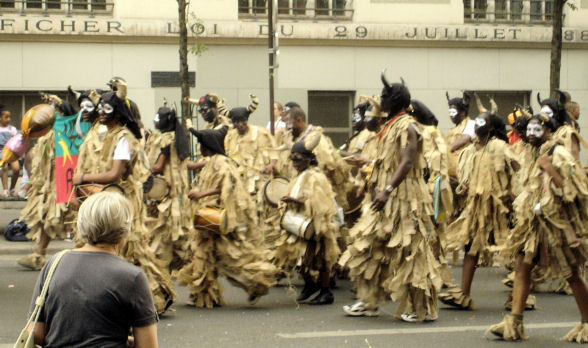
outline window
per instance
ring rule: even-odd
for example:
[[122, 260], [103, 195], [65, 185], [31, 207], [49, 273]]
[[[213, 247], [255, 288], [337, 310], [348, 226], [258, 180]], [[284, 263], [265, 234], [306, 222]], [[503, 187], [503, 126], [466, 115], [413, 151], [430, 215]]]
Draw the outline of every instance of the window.
[[513, 110], [516, 104], [523, 106], [530, 105], [530, 101], [531, 91], [495, 91], [480, 90], [476, 91], [467, 91], [468, 94], [472, 96], [470, 103], [468, 115], [472, 118], [476, 117], [479, 113], [479, 112], [473, 93], [477, 93], [486, 109], [490, 110], [491, 107], [489, 101], [489, 97], [493, 97], [498, 107], [498, 114], [507, 125], [508, 125], [507, 117]]
[[112, 13], [114, 5], [114, 0], [0, 0], [0, 9], [7, 12], [14, 12], [18, 11], [23, 16], [30, 12], [33, 14], [37, 14], [40, 12], [47, 16], [52, 13], [63, 13], [70, 17], [72, 13], [89, 13], [91, 18], [96, 13], [101, 14], [108, 13]]
[[15, 6], [15, 1], [13, 0], [0, 0], [0, 8], [14, 8]]
[[549, 24], [552, 19], [553, 5], [554, 0], [463, 0], [464, 4], [464, 20], [471, 22], [509, 22], [513, 24], [520, 23]]
[[[13, 92], [0, 92], [0, 104], [5, 105], [5, 108], [11, 112], [11, 124], [20, 130], [22, 118], [25, 112], [32, 107], [43, 102], [38, 92], [21, 92], [15, 91]], [[55, 94], [64, 100], [68, 100], [68, 96], [66, 92], [60, 91], [44, 91], [49, 94]]]
[[308, 91], [308, 122], [323, 128], [325, 134], [329, 136], [336, 147], [340, 146], [346, 142], [351, 133], [351, 116], [355, 94], [353, 91]]
[[[328, 20], [333, 19], [351, 19], [353, 13], [352, 4], [352, 0], [277, 0], [278, 14], [281, 18], [307, 19], [318, 20], [324, 19]], [[240, 18], [248, 18], [267, 17], [267, 12], [268, 0], [238, 0], [238, 9]]]

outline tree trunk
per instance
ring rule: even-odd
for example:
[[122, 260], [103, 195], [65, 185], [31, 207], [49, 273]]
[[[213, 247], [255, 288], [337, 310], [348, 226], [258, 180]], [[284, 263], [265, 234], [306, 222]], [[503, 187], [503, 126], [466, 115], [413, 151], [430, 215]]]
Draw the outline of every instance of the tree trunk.
[[188, 103], [184, 102], [185, 98], [190, 97], [190, 89], [187, 56], [187, 44], [188, 38], [186, 18], [186, 9], [187, 5], [186, 0], [178, 0], [179, 28], [179, 50], [180, 66], [179, 68], [181, 84], [181, 114], [184, 118], [190, 116], [190, 109]]
[[562, 47], [562, 38], [563, 16], [563, 8], [567, 0], [555, 0], [553, 5], [552, 28], [551, 54], [550, 65], [550, 93], [551, 97], [555, 97], [555, 90], [560, 88], [561, 53]]

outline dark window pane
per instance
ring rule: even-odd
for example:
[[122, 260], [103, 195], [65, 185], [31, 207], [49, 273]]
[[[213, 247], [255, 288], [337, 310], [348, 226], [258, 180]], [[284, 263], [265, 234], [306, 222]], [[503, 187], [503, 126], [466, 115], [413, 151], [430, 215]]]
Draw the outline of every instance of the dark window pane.
[[73, 7], [73, 9], [81, 9], [85, 10], [88, 9], [88, 1], [86, 0], [74, 0], [72, 1]]
[[238, 3], [238, 7], [239, 13], [249, 13], [249, 1], [247, 0], [239, 0]]
[[48, 9], [60, 9], [61, 7], [61, 0], [46, 0], [46, 4]]
[[95, 10], [106, 10], [106, 0], [92, 0], [91, 5], [92, 3], [92, 9]]
[[0, 0], [0, 8], [14, 8], [15, 6], [15, 1], [13, 0]]
[[27, 0], [26, 3], [26, 8], [42, 8], [42, 1], [40, 0]]

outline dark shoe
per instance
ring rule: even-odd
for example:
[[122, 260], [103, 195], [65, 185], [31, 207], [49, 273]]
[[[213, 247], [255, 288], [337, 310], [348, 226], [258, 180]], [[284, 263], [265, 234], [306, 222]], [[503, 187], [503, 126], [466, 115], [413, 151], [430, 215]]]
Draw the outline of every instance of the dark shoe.
[[302, 291], [296, 300], [297, 302], [301, 302], [306, 300], [309, 298], [320, 289], [318, 285], [314, 282], [306, 282]]
[[334, 301], [334, 296], [330, 290], [326, 289], [325, 290], [321, 290], [321, 291], [317, 296], [313, 298], [310, 302], [311, 305], [325, 305], [332, 304]]

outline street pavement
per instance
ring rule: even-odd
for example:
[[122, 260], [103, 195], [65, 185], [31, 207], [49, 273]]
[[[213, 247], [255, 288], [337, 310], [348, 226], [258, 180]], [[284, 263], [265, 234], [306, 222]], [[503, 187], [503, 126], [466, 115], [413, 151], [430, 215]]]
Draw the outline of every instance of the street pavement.
[[[354, 302], [349, 281], [339, 280], [335, 292], [335, 304], [326, 306], [296, 305], [292, 288], [283, 285], [274, 288], [253, 307], [248, 305], [246, 293], [223, 280], [224, 296], [227, 303], [225, 307], [210, 309], [198, 309], [186, 305], [189, 291], [184, 287], [177, 287], [178, 299], [173, 306], [173, 311], [161, 317], [158, 327], [159, 342], [161, 347], [362, 347], [370, 348], [385, 347], [504, 347], [556, 347], [576, 346], [558, 340], [580, 321], [573, 297], [548, 293], [537, 293], [538, 310], [525, 312], [525, 323], [530, 340], [520, 343], [509, 343], [484, 339], [484, 332], [487, 327], [502, 320], [504, 313], [502, 308], [508, 289], [499, 282], [507, 274], [503, 268], [482, 268], [477, 271], [472, 294], [477, 308], [472, 311], [451, 309], [440, 303], [440, 317], [436, 322], [416, 324], [406, 323], [394, 319], [393, 315], [396, 305], [390, 302], [382, 306], [380, 317], [368, 318], [352, 318], [344, 316], [340, 306]], [[1, 240], [0, 245], [0, 348], [10, 347], [25, 323], [34, 284], [39, 273], [25, 270], [16, 264], [16, 259], [30, 251], [33, 244], [29, 242], [15, 243]], [[52, 243], [49, 253], [73, 246], [71, 242], [60, 241]], [[7, 214], [18, 215], [18, 211], [0, 210], [3, 220]], [[453, 267], [454, 276], [460, 279], [461, 267]], [[302, 284], [296, 277], [293, 282], [299, 292]]]

